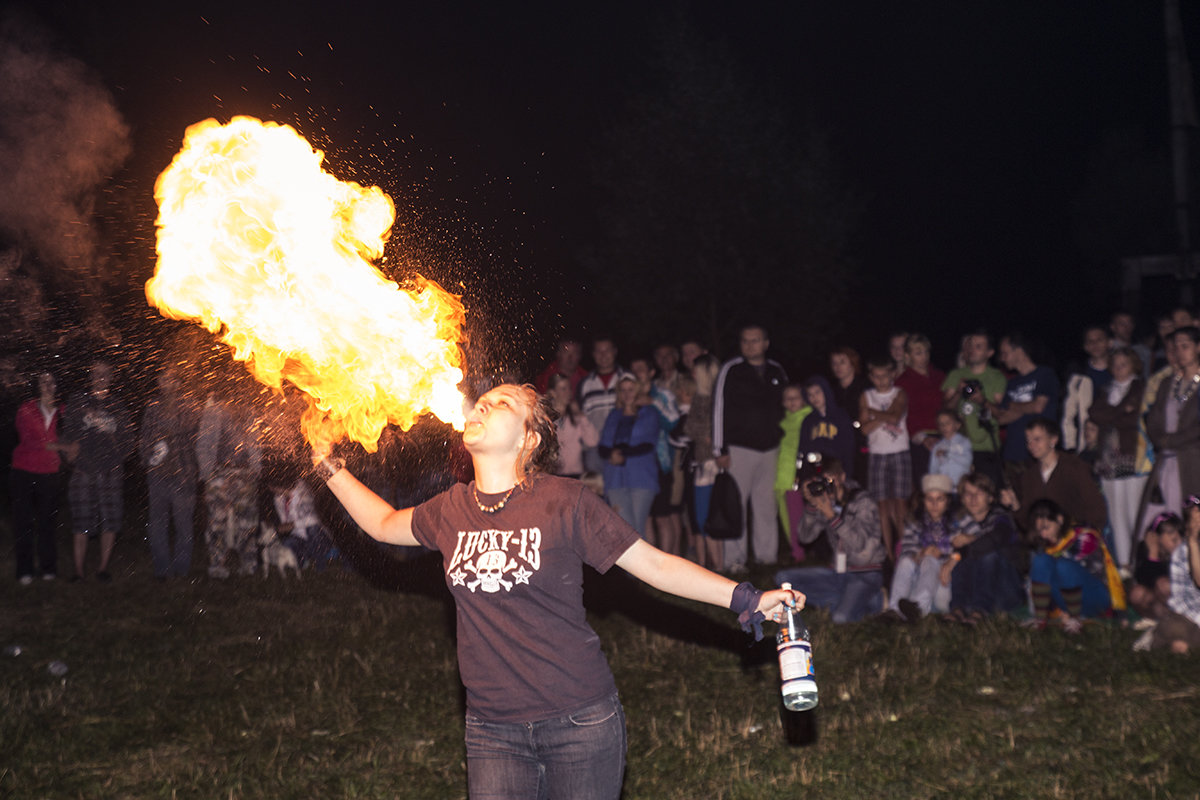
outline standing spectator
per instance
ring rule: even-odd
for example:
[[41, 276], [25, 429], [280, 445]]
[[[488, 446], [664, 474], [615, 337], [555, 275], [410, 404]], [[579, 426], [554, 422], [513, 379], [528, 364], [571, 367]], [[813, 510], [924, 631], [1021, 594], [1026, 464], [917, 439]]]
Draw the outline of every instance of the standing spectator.
[[95, 361], [90, 368], [88, 392], [68, 404], [64, 419], [64, 438], [69, 441], [73, 468], [68, 487], [72, 517], [75, 581], [83, 579], [88, 540], [99, 538], [100, 550], [97, 578], [104, 583], [112, 580], [108, 569], [117, 534], [123, 522], [124, 461], [131, 455], [135, 443], [131, 415], [112, 389], [113, 369], [107, 361]]
[[1176, 330], [1169, 339], [1177, 367], [1172, 374], [1157, 387], [1157, 395], [1145, 418], [1146, 431], [1155, 449], [1155, 461], [1143, 505], [1148, 507], [1141, 517], [1145, 520], [1145, 514], [1182, 508], [1184, 498], [1200, 492], [1200, 395], [1197, 391], [1200, 385], [1200, 329], [1190, 326]]
[[933, 445], [930, 454], [930, 466], [928, 474], [941, 474], [950, 478], [953, 486], [957, 487], [962, 477], [971, 471], [973, 454], [970, 442], [961, 432], [962, 422], [956, 413], [949, 409], [944, 409], [937, 413], [937, 426], [939, 434], [938, 439], [926, 438]]
[[[836, 624], [860, 620], [879, 609], [882, 602], [882, 572], [886, 557], [876, 502], [847, 477], [843, 465], [834, 457], [826, 462], [823, 474], [806, 481], [802, 488], [806, 504], [796, 534], [803, 544], [811, 544], [824, 534], [835, 555], [835, 567], [811, 566], [787, 568], [776, 573], [776, 583], [789, 583], [807, 595], [807, 605], [827, 608]], [[844, 558], [845, 569], [839, 568]]]
[[782, 432], [778, 424], [783, 414], [782, 391], [787, 382], [786, 374], [780, 365], [766, 356], [770, 344], [766, 329], [758, 325], [749, 325], [742, 328], [739, 340], [741, 355], [723, 364], [714, 392], [714, 452], [721, 467], [729, 470], [750, 510], [739, 538], [726, 541], [725, 562], [728, 568], [737, 571], [744, 570], [748, 562], [748, 523], [753, 522], [753, 552], [759, 563], [773, 563], [778, 557], [778, 521], [773, 489]]
[[[803, 507], [802, 497], [799, 492], [793, 490], [797, 475], [797, 460], [800, 453], [800, 431], [803, 421], [813, 409], [806, 403], [802, 385], [793, 383], [786, 386], [781, 396], [785, 414], [779, 423], [783, 433], [779, 450], [774, 488], [780, 521], [787, 541], [794, 542], [793, 522], [797, 522]], [[793, 555], [801, 555], [794, 550]]]
[[621, 379], [617, 387], [617, 405], [611, 410], [601, 433], [598, 450], [605, 462], [603, 469], [605, 490], [609, 504], [645, 539], [647, 523], [653, 499], [658, 490], [659, 469], [655, 452], [659, 431], [658, 415], [652, 407], [638, 404], [638, 385], [635, 378], [628, 376]]
[[1144, 344], [1135, 340], [1135, 319], [1131, 313], [1124, 311], [1117, 311], [1110, 317], [1109, 331], [1111, 335], [1111, 345], [1113, 350], [1123, 347], [1131, 347], [1142, 364], [1142, 377], [1144, 381], [1149, 376], [1152, 363], [1152, 354], [1149, 348]]
[[1012, 333], [1001, 339], [999, 351], [1001, 362], [1016, 375], [1008, 380], [1003, 402], [991, 410], [998, 424], [1007, 428], [1002, 454], [1005, 462], [1014, 465], [1022, 462], [1030, 456], [1025, 444], [1024, 430], [1031, 420], [1040, 416], [1056, 421], [1059, 413], [1059, 383], [1052, 369], [1046, 366], [1040, 366], [1033, 361], [1028, 340], [1020, 334]]
[[681, 365], [684, 370], [690, 373], [697, 359], [704, 355], [708, 355], [708, 350], [700, 343], [694, 339], [690, 339], [681, 343], [680, 350]]
[[924, 334], [915, 333], [908, 336], [905, 345], [905, 354], [907, 366], [896, 379], [896, 385], [903, 389], [908, 399], [907, 427], [911, 445], [910, 450], [914, 479], [919, 480], [928, 471], [930, 448], [936, 439], [937, 429], [936, 415], [943, 406], [943, 385], [946, 378], [945, 374], [931, 364], [931, 343]]
[[254, 420], [248, 407], [239, 399], [224, 400], [214, 392], [208, 395], [201, 417], [197, 441], [197, 462], [200, 479], [204, 481], [204, 497], [208, 518], [205, 536], [209, 559], [208, 576], [222, 579], [230, 576], [228, 563], [231, 558], [243, 574], [253, 574], [257, 568], [257, 560], [255, 535], [259, 522], [258, 495], [262, 464], [262, 451], [254, 431]]
[[[859, 355], [853, 348], [842, 346], [833, 350], [830, 355], [830, 371], [833, 377], [832, 386], [834, 403], [853, 417], [857, 415], [862, 393], [869, 387], [869, 383], [862, 373], [862, 363]], [[852, 429], [850, 433], [853, 439], [854, 457], [852, 461], [845, 463], [851, 474], [860, 485], [868, 484], [867, 451], [865, 437], [858, 429]]]
[[882, 358], [869, 362], [868, 373], [872, 387], [862, 393], [858, 413], [862, 434], [867, 438], [869, 453], [869, 492], [879, 504], [885, 544], [892, 553], [904, 527], [907, 500], [912, 492], [911, 462], [906, 421], [907, 409], [907, 397], [903, 390], [894, 385], [895, 367], [891, 360]]
[[679, 393], [678, 389], [679, 381], [683, 374], [679, 371], [680, 352], [673, 344], [665, 343], [655, 347], [653, 353], [653, 362], [656, 373], [654, 380], [655, 386], [677, 399]]
[[975, 469], [989, 475], [997, 486], [1003, 483], [999, 454], [998, 432], [991, 412], [992, 404], [1001, 401], [1006, 387], [1006, 380], [1003, 374], [989, 363], [994, 352], [990, 336], [980, 329], [964, 337], [962, 351], [964, 365], [949, 372], [942, 387], [945, 406], [956, 411], [964, 423], [965, 432], [972, 445]]
[[1084, 330], [1083, 347], [1086, 357], [1084, 363], [1073, 367], [1068, 377], [1062, 419], [1062, 440], [1064, 449], [1079, 453], [1085, 449], [1085, 436], [1084, 431], [1094, 399], [1104, 393], [1112, 376], [1109, 367], [1110, 340], [1104, 326], [1094, 325]]
[[56, 380], [49, 371], [37, 374], [37, 396], [28, 400], [18, 408], [16, 416], [17, 444], [13, 452], [10, 476], [10, 490], [15, 548], [17, 581], [23, 586], [32, 583], [35, 571], [35, 551], [43, 580], [54, 580], [57, 575], [57, 557], [56, 536], [58, 507], [60, 502], [60, 452], [65, 447], [58, 441], [58, 427], [63, 415], [63, 405], [58, 402]]
[[1132, 549], [1137, 529], [1139, 503], [1148, 478], [1148, 472], [1139, 472], [1138, 466], [1144, 459], [1146, 444], [1139, 425], [1139, 416], [1144, 390], [1141, 365], [1132, 348], [1123, 346], [1112, 353], [1110, 359], [1112, 379], [1093, 401], [1087, 417], [1098, 426], [1099, 457], [1095, 466], [1108, 507], [1108, 515], [1118, 567], [1127, 570], [1131, 565]]
[[1170, 650], [1175, 653], [1184, 654], [1200, 647], [1200, 506], [1190, 497], [1185, 512], [1185, 528], [1183, 542], [1176, 547], [1170, 557], [1169, 575], [1170, 583], [1170, 596], [1167, 602], [1168, 609], [1154, 630], [1152, 647]]
[[550, 378], [555, 375], [562, 375], [568, 377], [573, 392], [577, 390], [579, 384], [588, 374], [581, 364], [582, 354], [582, 346], [580, 342], [574, 339], [564, 338], [557, 343], [555, 360], [549, 364], [536, 379], [535, 384], [538, 392], [544, 394], [548, 390]]
[[1000, 493], [1001, 503], [1015, 514], [1022, 531], [1033, 532], [1033, 522], [1028, 515], [1034, 503], [1043, 499], [1053, 500], [1071, 518], [1090, 528], [1102, 530], [1108, 522], [1105, 503], [1090, 469], [1077, 455], [1058, 450], [1058, 429], [1056, 424], [1047, 418], [1037, 417], [1027, 425], [1025, 432], [1026, 444], [1032, 460], [1024, 466], [1014, 487], [1003, 489]]
[[908, 368], [909, 364], [907, 349], [907, 341], [910, 335], [906, 332], [894, 332], [888, 336], [888, 350], [889, 356], [893, 363], [896, 374], [900, 375]]
[[1098, 531], [1088, 526], [1075, 526], [1065, 511], [1051, 499], [1044, 498], [1031, 505], [1029, 517], [1040, 551], [1033, 556], [1030, 572], [1033, 613], [1032, 625], [1041, 629], [1046, 626], [1052, 609], [1056, 608], [1065, 613], [1061, 622], [1064, 632], [1079, 633], [1083, 617], [1095, 617], [1126, 608], [1124, 589], [1113, 561]]
[[640, 356], [630, 361], [630, 369], [637, 381], [638, 389], [637, 404], [652, 407], [658, 418], [659, 431], [654, 453], [659, 467], [658, 490], [652, 503], [650, 512], [656, 534], [655, 546], [677, 556], [682, 535], [682, 493], [677, 491], [673, 479], [674, 449], [670, 443], [670, 434], [677, 424], [680, 414], [674, 393], [662, 388], [655, 382], [656, 372], [649, 359]]
[[[191, 405], [182, 397], [179, 373], [173, 366], [160, 371], [157, 380], [157, 394], [146, 407], [141, 421], [139, 450], [146, 476], [149, 508], [148, 533], [155, 578], [186, 577], [191, 567], [193, 547], [193, 523], [196, 500], [198, 472], [195, 460], [196, 436], [198, 421]], [[175, 536], [173, 549], [168, 534], [173, 520]]]
[[718, 472], [713, 445], [713, 394], [721, 365], [713, 355], [703, 354], [696, 358], [691, 368], [691, 375], [695, 383], [695, 390], [684, 425], [684, 430], [692, 445], [692, 503], [695, 538], [694, 544], [698, 563], [702, 566], [716, 570], [722, 569], [724, 561], [724, 542], [705, 535], [705, 527], [714, 481]]
[[853, 423], [848, 413], [837, 405], [833, 398], [833, 393], [827, 380], [820, 375], [810, 377], [804, 384], [805, 397], [813, 411], [802, 421], [798, 452], [802, 455], [819, 454], [825, 459], [834, 458], [843, 465], [851, 464], [854, 457]]
[[[577, 392], [581, 410], [597, 430], [602, 430], [611, 410], [617, 405], [616, 397], [618, 382], [631, 375], [617, 364], [618, 351], [613, 339], [609, 337], [600, 337], [594, 340], [592, 353], [595, 369], [579, 382]], [[601, 472], [605, 463], [595, 448], [586, 448], [584, 452], [584, 467], [586, 471]]]
[[559, 454], [556, 473], [565, 477], [580, 478], [584, 472], [583, 461], [583, 454], [586, 448], [595, 448], [599, 443], [599, 432], [582, 412], [577, 404], [569, 377], [560, 374], [550, 376], [548, 394], [557, 416], [556, 423], [559, 445]]

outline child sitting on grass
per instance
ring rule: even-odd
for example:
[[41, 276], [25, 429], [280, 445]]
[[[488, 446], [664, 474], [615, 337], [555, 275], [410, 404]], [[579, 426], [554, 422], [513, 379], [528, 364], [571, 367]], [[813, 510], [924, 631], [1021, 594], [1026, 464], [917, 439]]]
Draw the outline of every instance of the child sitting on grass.
[[1158, 620], [1163, 616], [1170, 593], [1169, 569], [1172, 554], [1182, 540], [1182, 521], [1176, 514], [1161, 514], [1154, 521], [1137, 548], [1136, 567], [1134, 574], [1134, 582], [1129, 591], [1129, 604], [1140, 615], [1151, 620]]
[[277, 532], [283, 544], [294, 552], [302, 568], [313, 563], [321, 572], [337, 555], [328, 532], [316, 512], [313, 495], [306, 482], [287, 471], [272, 472], [269, 482], [274, 507], [279, 524]]
[[906, 523], [889, 595], [889, 608], [884, 614], [884, 618], [914, 623], [922, 616], [934, 610], [945, 612], [949, 610], [950, 597], [949, 574], [943, 581], [941, 568], [953, 552], [952, 539], [958, 531], [957, 515], [950, 513], [952, 486], [948, 477], [941, 475], [927, 475], [921, 480], [921, 494], [916, 495]]

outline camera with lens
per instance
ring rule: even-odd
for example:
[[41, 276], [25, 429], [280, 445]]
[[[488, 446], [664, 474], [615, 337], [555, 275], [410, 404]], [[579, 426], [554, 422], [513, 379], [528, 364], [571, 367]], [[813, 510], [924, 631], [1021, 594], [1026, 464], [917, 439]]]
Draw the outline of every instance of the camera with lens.
[[961, 393], [963, 398], [969, 400], [973, 400], [978, 397], [979, 399], [974, 402], [982, 402], [983, 396], [983, 388], [982, 383], [978, 380], [972, 379], [964, 382]]
[[805, 485], [806, 490], [809, 495], [814, 498], [833, 491], [833, 487], [831, 482], [827, 477], [821, 476], [810, 479]]
[[991, 412], [981, 381], [974, 379], [964, 381], [961, 393], [962, 398], [959, 409], [960, 414], [964, 417], [972, 416], [978, 409], [978, 421], [985, 425], [991, 422]]

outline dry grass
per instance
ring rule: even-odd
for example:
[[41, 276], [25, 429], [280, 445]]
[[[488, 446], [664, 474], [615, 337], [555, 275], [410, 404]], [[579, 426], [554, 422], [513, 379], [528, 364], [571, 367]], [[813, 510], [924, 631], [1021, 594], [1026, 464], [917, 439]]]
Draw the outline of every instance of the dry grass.
[[[370, 580], [340, 569], [286, 583], [278, 578], [160, 584], [151, 582], [142, 555], [125, 553], [114, 584], [0, 585], [0, 645], [21, 644], [22, 655], [0, 657], [0, 796], [23, 798], [464, 798], [461, 703], [449, 610], [435, 564], [374, 561]], [[810, 613], [822, 698], [817, 715], [781, 715], [772, 647], [749, 645], [726, 612], [669, 600], [613, 576], [589, 584], [588, 605], [610, 658], [630, 720], [626, 800], [791, 797], [933, 797], [1194, 798], [1200, 796], [1200, 701], [1198, 658], [1130, 652], [1135, 634], [1109, 625], [1091, 625], [1078, 637], [1024, 631], [1008, 621], [992, 621], [975, 630], [943, 627], [932, 620], [911, 628], [866, 623], [834, 628], [821, 612]], [[45, 668], [52, 659], [68, 664], [66, 677], [53, 678]]]

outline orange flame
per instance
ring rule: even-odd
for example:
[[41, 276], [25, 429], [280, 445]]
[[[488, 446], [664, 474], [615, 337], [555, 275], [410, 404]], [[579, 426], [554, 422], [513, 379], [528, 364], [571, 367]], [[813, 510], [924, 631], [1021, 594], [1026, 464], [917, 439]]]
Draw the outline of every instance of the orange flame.
[[159, 206], [156, 271], [146, 286], [147, 299], [169, 318], [193, 320], [221, 337], [260, 382], [277, 389], [285, 379], [306, 393], [310, 404], [301, 423], [306, 438], [319, 455], [346, 436], [373, 452], [388, 422], [407, 430], [427, 410], [461, 430], [463, 421], [461, 332], [465, 313], [458, 297], [417, 275], [412, 289], [402, 289], [371, 264], [381, 256], [396, 213], [391, 199], [378, 188], [340, 181], [320, 168], [324, 157], [290, 126], [239, 116], [225, 126], [212, 119], [188, 127], [181, 150], [156, 182], [155, 196]]

